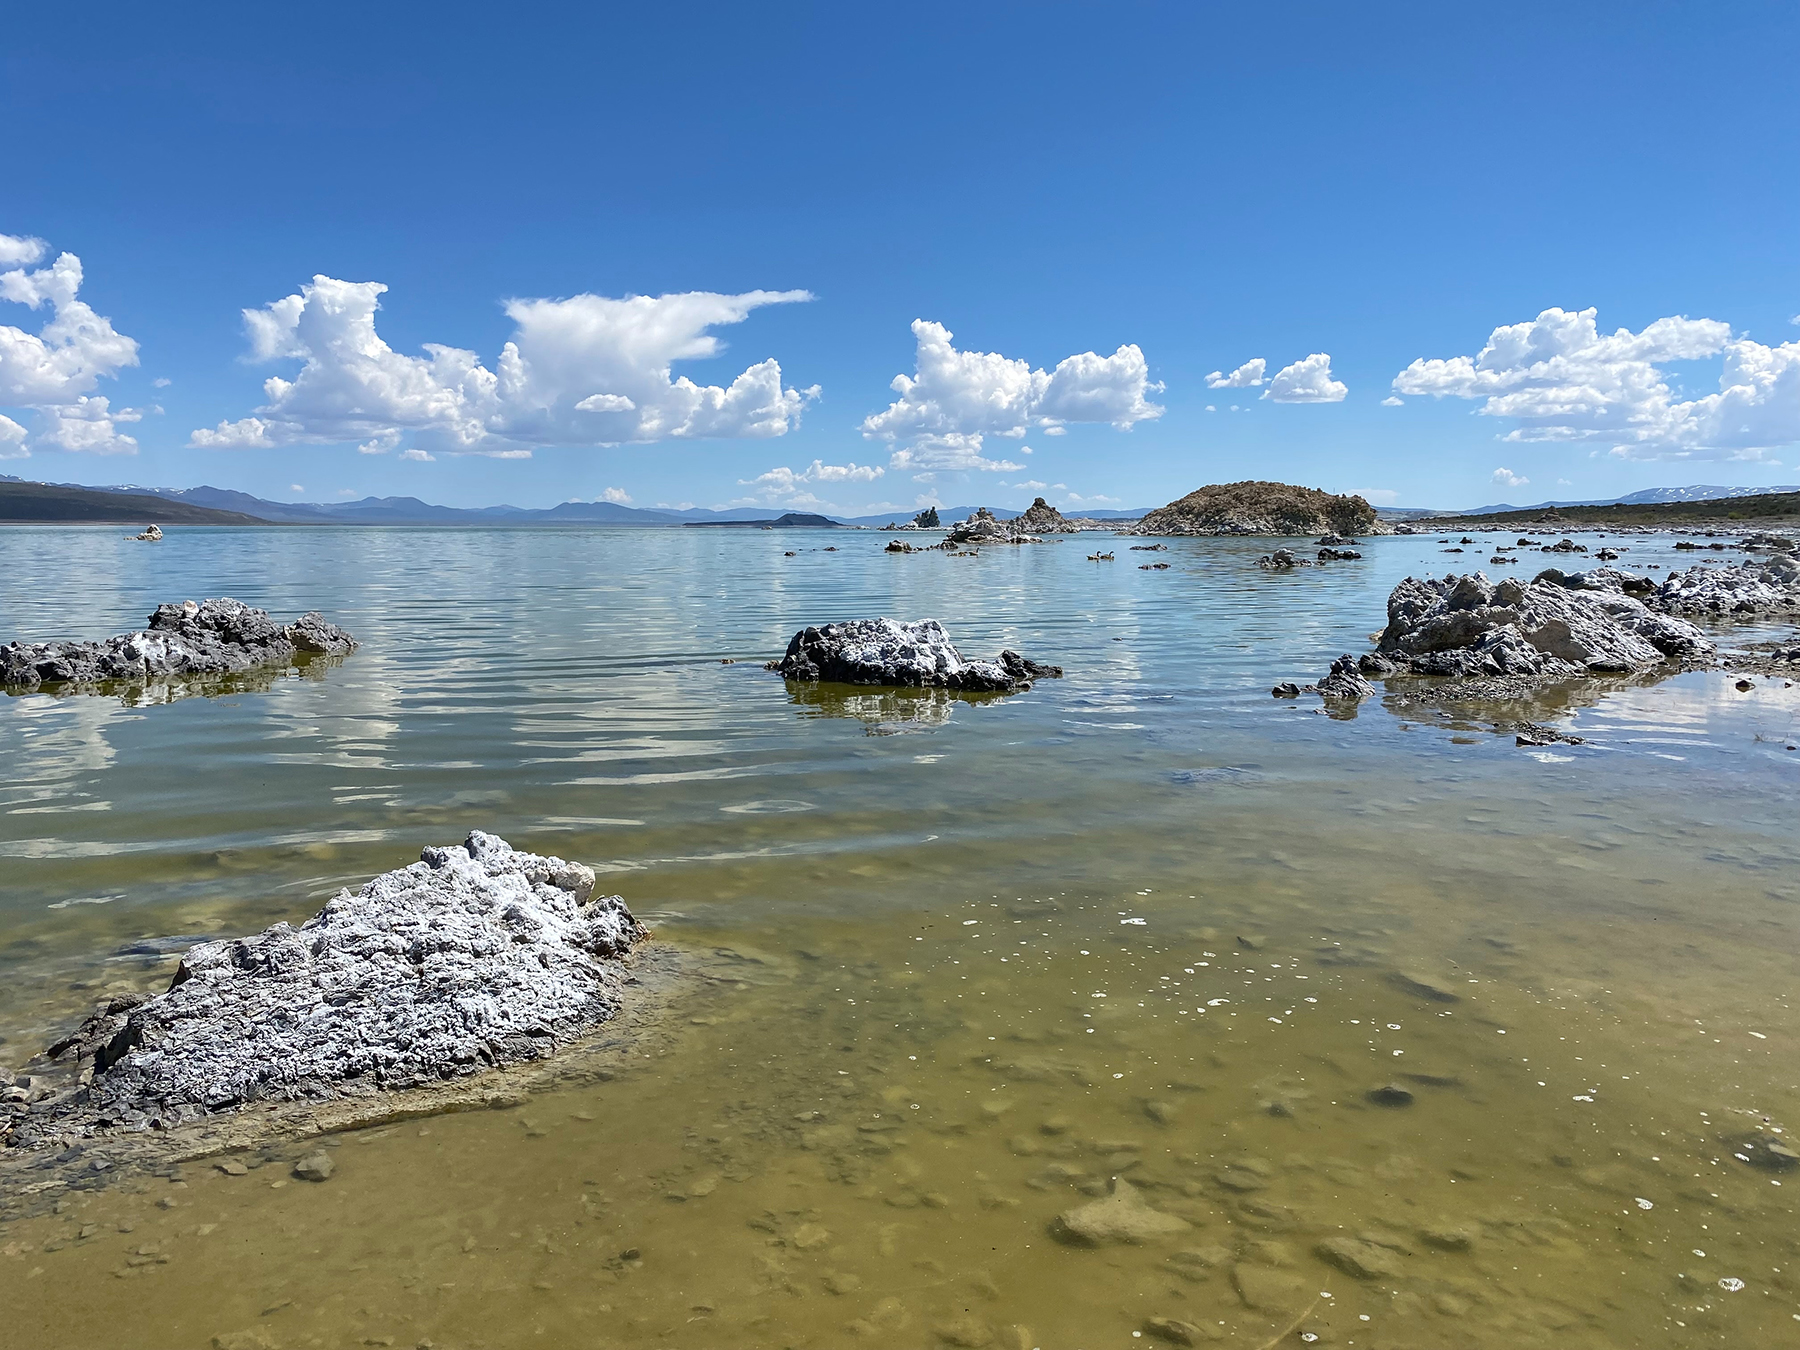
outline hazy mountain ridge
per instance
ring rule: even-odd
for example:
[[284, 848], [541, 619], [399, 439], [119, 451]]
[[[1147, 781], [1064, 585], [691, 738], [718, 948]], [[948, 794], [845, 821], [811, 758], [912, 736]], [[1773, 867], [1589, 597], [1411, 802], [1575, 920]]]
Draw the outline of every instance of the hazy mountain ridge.
[[1453, 514], [1467, 516], [1581, 506], [1642, 505], [1676, 502], [1705, 501], [1752, 496], [1800, 492], [1800, 486], [1733, 487], [1702, 485], [1645, 489], [1616, 498], [1548, 501], [1524, 506], [1502, 504], [1486, 505]]
[[[348, 502], [279, 502], [208, 485], [179, 489], [130, 484], [92, 486], [69, 483], [43, 483], [0, 474], [0, 483], [28, 483], [75, 492], [153, 496], [172, 502], [284, 524], [507, 525], [607, 524], [670, 527], [692, 522], [765, 521], [784, 513], [780, 506], [750, 506], [713, 510], [704, 508], [636, 507], [606, 502], [566, 501], [550, 508], [521, 508], [505, 504], [474, 508], [442, 507], [411, 496], [368, 497]], [[1800, 491], [1800, 486], [1738, 487], [1699, 484], [1646, 489], [1616, 498], [1548, 501], [1526, 506], [1492, 504], [1461, 511], [1436, 508], [1377, 507], [1376, 512], [1383, 520], [1400, 521], [1432, 516], [1468, 516], [1569, 507], [1694, 502]], [[917, 510], [910, 509], [858, 516], [828, 516], [838, 524], [874, 527], [911, 522]], [[1079, 515], [1097, 520], [1137, 520], [1151, 512], [1146, 508], [1077, 511]], [[978, 506], [938, 507], [940, 519], [945, 526], [971, 518]], [[1019, 510], [990, 507], [996, 519], [1011, 520], [1022, 514]]]

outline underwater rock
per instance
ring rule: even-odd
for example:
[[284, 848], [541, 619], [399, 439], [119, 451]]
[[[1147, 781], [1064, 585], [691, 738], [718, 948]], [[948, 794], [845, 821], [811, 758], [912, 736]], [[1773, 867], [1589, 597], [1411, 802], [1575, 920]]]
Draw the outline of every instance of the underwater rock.
[[254, 1102], [340, 1099], [436, 1083], [501, 1065], [543, 1058], [618, 1012], [626, 979], [622, 958], [649, 936], [618, 897], [593, 897], [593, 871], [578, 863], [516, 851], [497, 836], [474, 831], [461, 846], [423, 849], [420, 862], [376, 877], [355, 893], [345, 890], [297, 929], [283, 921], [252, 937], [204, 942], [186, 952], [167, 992], [139, 1002], [115, 999], [51, 1051], [78, 1055], [92, 1071], [88, 1086], [43, 1105], [15, 1124], [11, 1144], [30, 1144], [111, 1127], [154, 1129]]
[[227, 674], [292, 662], [299, 655], [346, 655], [359, 645], [350, 635], [314, 611], [285, 626], [274, 621], [268, 612], [229, 598], [161, 605], [149, 618], [146, 629], [96, 642], [10, 643], [0, 649], [0, 686], [15, 690], [33, 690], [46, 685], [85, 684], [185, 675]]
[[1322, 1260], [1354, 1278], [1368, 1280], [1392, 1277], [1400, 1273], [1400, 1264], [1392, 1252], [1371, 1242], [1349, 1237], [1333, 1237], [1320, 1242], [1315, 1248], [1315, 1254]]
[[794, 635], [783, 658], [766, 666], [788, 679], [856, 684], [944, 688], [968, 692], [1011, 692], [1029, 687], [1033, 679], [1061, 677], [1062, 668], [1033, 661], [1012, 650], [1003, 650], [997, 660], [966, 660], [953, 644], [936, 620], [905, 623], [883, 618], [849, 621], [807, 628]]
[[1062, 1213], [1051, 1224], [1052, 1236], [1071, 1245], [1095, 1247], [1115, 1243], [1138, 1245], [1188, 1231], [1191, 1226], [1185, 1219], [1151, 1208], [1131, 1182], [1116, 1177], [1111, 1180], [1106, 1197]]
[[303, 1157], [295, 1163], [291, 1173], [299, 1179], [320, 1184], [330, 1179], [335, 1169], [333, 1159], [325, 1150], [319, 1149]]

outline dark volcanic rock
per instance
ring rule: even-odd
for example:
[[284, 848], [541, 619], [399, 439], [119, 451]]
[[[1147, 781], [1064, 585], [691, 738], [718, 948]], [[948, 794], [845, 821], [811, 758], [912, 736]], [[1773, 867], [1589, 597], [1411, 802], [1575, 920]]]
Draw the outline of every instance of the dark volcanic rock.
[[32, 690], [48, 685], [85, 685], [192, 675], [224, 675], [293, 662], [300, 656], [349, 654], [358, 646], [351, 636], [316, 613], [307, 613], [290, 625], [279, 624], [265, 611], [228, 598], [160, 605], [150, 617], [146, 629], [96, 642], [10, 643], [0, 649], [0, 685], [13, 690]]
[[114, 1127], [155, 1128], [258, 1101], [327, 1100], [436, 1083], [494, 1066], [541, 1058], [617, 1013], [625, 980], [621, 959], [649, 935], [618, 897], [592, 898], [594, 873], [580, 864], [515, 851], [500, 838], [475, 831], [462, 846], [424, 849], [421, 862], [377, 877], [354, 894], [346, 889], [298, 929], [281, 922], [253, 937], [202, 943], [187, 952], [167, 992], [139, 1003], [115, 1000], [50, 1052], [91, 1058], [91, 1082], [16, 1121], [10, 1143], [30, 1145]]
[[968, 692], [1009, 692], [1028, 687], [1034, 679], [1061, 677], [1061, 667], [1036, 663], [1011, 650], [1002, 651], [997, 661], [968, 660], [959, 653], [937, 620], [904, 623], [885, 618], [850, 621], [806, 628], [793, 637], [783, 658], [767, 666], [789, 679], [855, 684], [945, 688]]
[[1328, 675], [1319, 681], [1315, 688], [1323, 697], [1334, 698], [1362, 699], [1374, 696], [1377, 692], [1372, 684], [1359, 672], [1356, 660], [1347, 653], [1333, 662]]

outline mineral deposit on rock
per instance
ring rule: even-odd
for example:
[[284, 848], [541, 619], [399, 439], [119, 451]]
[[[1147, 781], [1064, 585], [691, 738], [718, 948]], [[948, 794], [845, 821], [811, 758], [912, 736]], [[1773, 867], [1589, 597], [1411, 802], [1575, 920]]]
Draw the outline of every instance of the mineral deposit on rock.
[[0, 649], [0, 687], [29, 691], [45, 685], [92, 684], [176, 676], [230, 674], [273, 665], [287, 665], [302, 656], [349, 654], [359, 645], [346, 632], [313, 611], [286, 625], [275, 622], [267, 612], [228, 598], [162, 605], [150, 616], [146, 629], [95, 642], [10, 643]]
[[258, 1101], [326, 1100], [432, 1084], [496, 1066], [544, 1057], [617, 1013], [626, 976], [622, 960], [648, 934], [618, 897], [593, 897], [594, 873], [582, 864], [516, 851], [499, 837], [474, 831], [461, 846], [425, 848], [420, 862], [379, 876], [354, 893], [346, 889], [297, 929], [281, 922], [252, 937], [205, 942], [187, 950], [168, 991], [147, 1000], [115, 999], [47, 1053], [56, 1062], [80, 1061], [92, 1070], [91, 1083], [40, 1105], [14, 1123], [13, 1144], [114, 1127], [149, 1129]]
[[1767, 558], [1751, 558], [1734, 567], [1716, 568], [1697, 566], [1669, 576], [1655, 592], [1655, 605], [1672, 614], [1696, 615], [1767, 614], [1800, 612], [1800, 561], [1790, 554], [1783, 553]]
[[1003, 650], [997, 660], [969, 660], [962, 656], [936, 620], [903, 623], [885, 618], [848, 621], [804, 629], [793, 637], [783, 658], [767, 665], [788, 679], [856, 684], [946, 688], [968, 692], [1009, 692], [1030, 687], [1034, 679], [1061, 677], [1061, 668], [1032, 661], [1009, 649]]
[[1695, 659], [1712, 656], [1716, 647], [1692, 623], [1658, 612], [1622, 590], [1571, 588], [1559, 572], [1556, 579], [1540, 578], [1527, 585], [1509, 577], [1495, 586], [1482, 573], [1433, 579], [1404, 579], [1388, 600], [1389, 622], [1379, 641], [1380, 652], [1420, 674], [1472, 677], [1499, 675], [1558, 677], [1595, 672], [1627, 672], [1655, 667], [1670, 658]]

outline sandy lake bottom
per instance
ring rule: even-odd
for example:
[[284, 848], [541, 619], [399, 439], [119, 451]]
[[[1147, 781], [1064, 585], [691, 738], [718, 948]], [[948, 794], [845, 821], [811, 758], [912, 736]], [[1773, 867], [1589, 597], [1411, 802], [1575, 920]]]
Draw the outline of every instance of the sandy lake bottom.
[[[99, 697], [0, 700], [0, 1062], [11, 1067], [110, 988], [160, 988], [181, 942], [305, 917], [332, 893], [477, 828], [587, 863], [697, 969], [648, 1041], [607, 1079], [544, 1090], [523, 1104], [329, 1136], [330, 1181], [290, 1175], [311, 1140], [66, 1193], [53, 1208], [0, 1221], [0, 1299], [9, 1347], [936, 1347], [1580, 1347], [1800, 1346], [1800, 1172], [1767, 1147], [1800, 1132], [1796, 989], [1800, 688], [1704, 673], [1596, 686], [1531, 710], [1588, 742], [1527, 751], [1475, 713], [1448, 717], [1379, 699], [1340, 719], [1268, 698], [1274, 680], [1315, 678], [1338, 651], [1363, 651], [1395, 579], [1452, 566], [1431, 537], [1369, 540], [1367, 561], [1281, 577], [1257, 572], [1253, 542], [1173, 541], [1168, 573], [1086, 563], [1079, 540], [965, 558], [880, 556], [881, 536], [719, 531], [185, 531], [152, 551], [101, 531], [0, 532], [6, 617], [22, 636], [123, 632], [160, 600], [227, 593], [285, 614], [318, 607], [363, 638], [363, 651], [313, 677], [156, 705]], [[942, 619], [966, 651], [1012, 646], [1068, 667], [1068, 678], [998, 702], [791, 690], [756, 666], [803, 623], [874, 613]], [[1057, 1217], [1098, 1204], [1163, 1215], [1138, 1242], [1070, 1243]], [[56, 540], [102, 555], [105, 586], [59, 577]], [[1626, 566], [1673, 562], [1663, 542], [1634, 540]]]

